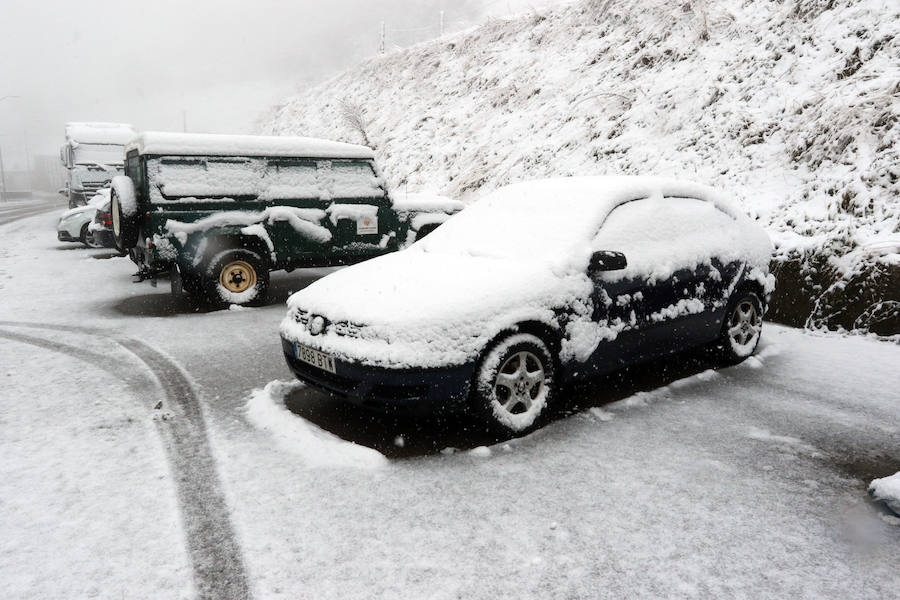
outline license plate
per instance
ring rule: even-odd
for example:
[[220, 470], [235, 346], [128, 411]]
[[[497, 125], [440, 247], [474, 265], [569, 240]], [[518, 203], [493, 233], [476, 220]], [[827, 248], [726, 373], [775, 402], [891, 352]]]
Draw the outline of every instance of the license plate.
[[295, 342], [294, 347], [295, 357], [301, 361], [332, 373], [336, 373], [335, 360], [332, 356], [314, 349]]

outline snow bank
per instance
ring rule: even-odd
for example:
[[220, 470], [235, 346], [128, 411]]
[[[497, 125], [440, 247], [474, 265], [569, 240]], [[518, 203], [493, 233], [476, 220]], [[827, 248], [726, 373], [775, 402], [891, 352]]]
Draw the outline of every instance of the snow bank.
[[274, 157], [285, 156], [323, 158], [346, 158], [369, 159], [373, 158], [372, 150], [364, 146], [306, 137], [230, 135], [160, 132], [143, 132], [126, 146], [126, 152], [136, 150], [141, 154], [165, 155], [228, 156], [251, 157], [256, 156]]
[[891, 476], [873, 480], [868, 488], [870, 492], [876, 500], [882, 501], [896, 513], [900, 516], [900, 471]]
[[285, 398], [294, 391], [304, 387], [302, 383], [296, 381], [290, 382], [272, 381], [261, 390], [254, 390], [246, 405], [247, 417], [253, 425], [271, 434], [278, 445], [299, 457], [308, 466], [316, 468], [354, 468], [371, 469], [385, 466], [389, 463], [384, 456], [375, 450], [344, 440], [322, 429], [290, 411], [284, 404]]

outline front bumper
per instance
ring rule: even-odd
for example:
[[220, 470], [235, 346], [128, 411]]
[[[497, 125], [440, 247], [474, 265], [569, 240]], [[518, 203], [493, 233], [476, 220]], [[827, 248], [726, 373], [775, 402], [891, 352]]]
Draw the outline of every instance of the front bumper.
[[62, 230], [58, 230], [58, 240], [65, 242], [76, 242], [81, 241], [77, 238], [73, 238], [69, 232], [61, 229]]
[[333, 374], [298, 360], [295, 356], [293, 341], [282, 338], [282, 345], [287, 365], [298, 379], [329, 394], [346, 400], [361, 407], [377, 411], [416, 414], [454, 412], [464, 408], [474, 370], [474, 364], [434, 369], [392, 369], [368, 366], [335, 359], [337, 373]]

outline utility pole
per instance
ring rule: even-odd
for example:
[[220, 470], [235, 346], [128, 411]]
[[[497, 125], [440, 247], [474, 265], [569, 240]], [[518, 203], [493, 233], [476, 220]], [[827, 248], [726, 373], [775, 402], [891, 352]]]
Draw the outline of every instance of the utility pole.
[[[3, 163], [2, 154], [2, 147], [0, 147], [0, 202], [8, 198], [5, 176], [5, 171]], [[21, 97], [17, 95], [5, 95], [7, 96], [0, 97], [0, 101], [8, 99], [17, 98]]]
[[380, 53], [383, 54], [385, 53], [385, 22], [386, 21], [382, 20], [380, 26]]
[[7, 199], [7, 192], [5, 176], [5, 172], [3, 163], [2, 152], [2, 147], [0, 147], [0, 201]]

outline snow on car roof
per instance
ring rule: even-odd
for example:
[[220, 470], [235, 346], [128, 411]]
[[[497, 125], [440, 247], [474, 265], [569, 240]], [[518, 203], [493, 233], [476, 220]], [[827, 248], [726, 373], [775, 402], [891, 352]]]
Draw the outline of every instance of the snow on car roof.
[[137, 134], [132, 125], [121, 123], [87, 122], [70, 122], [65, 125], [67, 141], [85, 144], [107, 144], [124, 145], [134, 138]]
[[368, 159], [374, 158], [373, 150], [364, 146], [308, 137], [266, 136], [179, 133], [169, 132], [143, 132], [126, 146], [126, 152], [136, 150], [141, 154], [164, 155], [221, 156], [276, 157], [282, 156], [293, 157]]
[[743, 217], [739, 210], [710, 187], [690, 182], [664, 178], [639, 176], [598, 176], [545, 179], [518, 183], [501, 188], [477, 201], [443, 225], [417, 245], [422, 251], [461, 252], [483, 256], [510, 257], [526, 248], [548, 257], [566, 255], [570, 246], [592, 238], [611, 211], [620, 204], [641, 198], [660, 197], [687, 197], [709, 202], [733, 218]]

